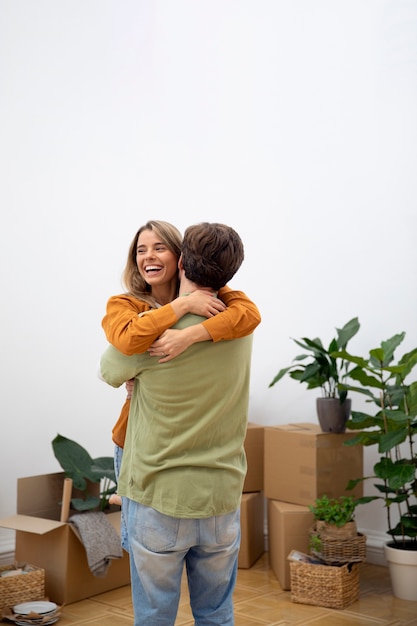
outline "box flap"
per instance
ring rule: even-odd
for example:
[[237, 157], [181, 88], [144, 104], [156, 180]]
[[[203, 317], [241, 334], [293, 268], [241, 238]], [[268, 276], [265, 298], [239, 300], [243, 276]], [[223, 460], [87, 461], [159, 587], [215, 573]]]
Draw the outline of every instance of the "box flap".
[[313, 434], [321, 434], [322, 432], [320, 425], [316, 423], [307, 423], [301, 422], [303, 423], [296, 423], [287, 425], [288, 430], [292, 430], [292, 431], [300, 433]]
[[[302, 423], [279, 424], [271, 426], [266, 426], [265, 429], [274, 428], [272, 429], [288, 432], [300, 434], [304, 434], [313, 435], [322, 434], [321, 428], [318, 423], [300, 422]], [[329, 433], [324, 433], [325, 434]]]
[[0, 520], [0, 527], [7, 528], [14, 530], [28, 532], [41, 535], [49, 532], [65, 525], [65, 523], [53, 520], [29, 516], [17, 514]]
[[62, 499], [63, 486], [65, 474], [62, 472], [53, 474], [20, 478], [17, 481], [17, 513], [22, 515], [60, 520], [60, 503]]
[[247, 430], [250, 429], [264, 429], [265, 427], [266, 426], [256, 423], [252, 422], [248, 422], [247, 425]]
[[[65, 474], [64, 472], [19, 478], [17, 482], [17, 513], [23, 515], [49, 519], [52, 520], [60, 520]], [[99, 483], [91, 483], [87, 481], [87, 494], [98, 496], [100, 487]], [[80, 497], [82, 498], [86, 495], [73, 487], [72, 493], [72, 497]]]

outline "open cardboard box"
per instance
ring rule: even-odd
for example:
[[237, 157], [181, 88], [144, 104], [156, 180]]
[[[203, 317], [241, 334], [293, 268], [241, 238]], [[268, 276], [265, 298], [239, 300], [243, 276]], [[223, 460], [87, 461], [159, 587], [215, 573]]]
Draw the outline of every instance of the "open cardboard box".
[[[106, 577], [97, 577], [92, 574], [88, 565], [85, 549], [72, 525], [66, 522], [61, 522], [61, 504], [65, 474], [63, 472], [17, 479], [17, 514], [0, 520], [0, 527], [16, 530], [16, 540], [15, 559], [33, 564], [45, 570], [45, 594], [53, 601], [60, 605], [70, 603], [111, 590], [115, 588], [130, 584], [129, 556], [123, 551], [123, 558], [111, 560]], [[120, 536], [120, 511], [108, 513], [108, 519]], [[89, 493], [97, 494], [99, 484], [90, 484]]]

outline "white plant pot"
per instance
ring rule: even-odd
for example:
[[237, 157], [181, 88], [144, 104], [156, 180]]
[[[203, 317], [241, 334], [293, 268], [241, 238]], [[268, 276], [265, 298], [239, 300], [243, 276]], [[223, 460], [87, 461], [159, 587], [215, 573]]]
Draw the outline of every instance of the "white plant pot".
[[384, 553], [388, 564], [393, 592], [394, 597], [405, 600], [417, 601], [417, 550], [399, 549], [392, 546], [392, 542], [384, 545]]

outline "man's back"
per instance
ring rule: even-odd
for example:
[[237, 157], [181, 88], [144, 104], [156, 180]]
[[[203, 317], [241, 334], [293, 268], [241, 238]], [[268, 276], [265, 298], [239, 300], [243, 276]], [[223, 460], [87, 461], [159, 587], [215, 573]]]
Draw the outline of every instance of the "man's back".
[[[121, 494], [172, 517], [201, 518], [228, 513], [238, 508], [246, 469], [246, 462], [243, 445], [247, 422], [252, 336], [221, 343], [197, 343], [174, 360], [160, 365], [157, 358], [146, 355], [137, 356], [138, 372], [133, 395], [119, 488]], [[202, 321], [200, 317], [190, 315], [183, 318], [175, 327], [180, 328]]]

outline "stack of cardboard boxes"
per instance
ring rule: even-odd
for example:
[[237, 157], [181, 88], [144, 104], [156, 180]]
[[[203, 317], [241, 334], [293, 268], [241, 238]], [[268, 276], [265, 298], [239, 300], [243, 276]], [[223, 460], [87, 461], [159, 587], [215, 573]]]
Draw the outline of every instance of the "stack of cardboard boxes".
[[[308, 507], [316, 498], [326, 494], [331, 498], [353, 493], [345, 491], [348, 480], [363, 476], [363, 454], [361, 446], [345, 446], [344, 441], [354, 437], [354, 433], [335, 434], [323, 433], [316, 424], [302, 424], [267, 426], [248, 423], [245, 445], [248, 466], [241, 502], [241, 544], [238, 561], [238, 568], [250, 568], [265, 551], [265, 501], [267, 505], [269, 556], [270, 565], [283, 589], [290, 589], [290, 570], [287, 558], [292, 549], [307, 553], [309, 531], [313, 523], [313, 517]], [[130, 583], [128, 554], [124, 553], [123, 559], [113, 561], [105, 578], [94, 577], [89, 570], [84, 548], [71, 524], [60, 521], [60, 502], [65, 474], [59, 473], [18, 479], [17, 515], [0, 521], [0, 526], [16, 530], [16, 559], [33, 563], [45, 570], [46, 594], [53, 600], [61, 604], [73, 602]], [[120, 533], [120, 513], [109, 514], [109, 520]], [[359, 484], [353, 494], [358, 497], [363, 494]]]
[[[17, 479], [17, 514], [5, 519], [0, 520], [0, 527], [16, 530], [16, 560], [35, 564], [45, 570], [45, 593], [52, 600], [60, 604], [68, 604], [130, 583], [129, 557], [125, 551], [122, 559], [113, 560], [105, 577], [96, 577], [90, 572], [84, 547], [72, 524], [60, 520], [62, 495], [65, 476], [63, 472]], [[238, 563], [239, 568], [248, 568], [264, 553], [264, 498], [263, 491], [264, 427], [249, 423], [245, 443], [245, 449], [248, 461], [248, 470], [244, 485], [241, 507], [241, 546]], [[120, 534], [120, 511], [108, 515], [109, 521]], [[97, 495], [98, 485], [90, 485], [91, 495]], [[79, 494], [74, 490], [74, 496]]]
[[245, 451], [247, 459], [247, 472], [244, 484], [241, 505], [241, 544], [238, 561], [238, 568], [250, 568], [264, 552], [265, 540], [264, 541], [265, 500], [263, 491], [264, 487], [264, 427], [253, 423], [248, 423], [245, 441]]
[[355, 437], [355, 433], [323, 433], [318, 424], [298, 423], [294, 424], [264, 427], [264, 489], [267, 505], [269, 563], [282, 588], [288, 591], [291, 587], [289, 562], [287, 557], [292, 550], [308, 553], [309, 532], [313, 524], [313, 516], [309, 509], [309, 505], [314, 504], [315, 499], [324, 495], [337, 498], [343, 495], [353, 495], [359, 498], [362, 494], [362, 484], [358, 485], [354, 491], [345, 490], [349, 480], [363, 476], [363, 446], [346, 446], [344, 442]]

